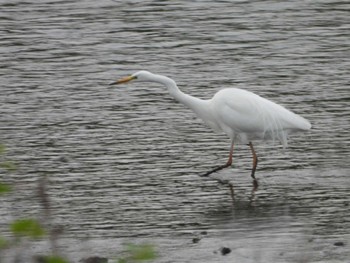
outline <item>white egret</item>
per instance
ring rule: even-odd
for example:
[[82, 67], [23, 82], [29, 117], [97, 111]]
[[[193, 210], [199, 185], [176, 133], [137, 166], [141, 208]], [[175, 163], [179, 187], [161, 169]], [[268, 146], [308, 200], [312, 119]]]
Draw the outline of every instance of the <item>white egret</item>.
[[[206, 176], [225, 168], [231, 166], [234, 143], [238, 141], [245, 143], [250, 147], [253, 157], [253, 165], [251, 173], [253, 180], [254, 190], [258, 185], [255, 175], [258, 159], [251, 140], [260, 139], [268, 139], [279, 140], [285, 147], [287, 144], [287, 135], [292, 132], [309, 130], [311, 126], [310, 122], [302, 117], [271, 101], [261, 97], [249, 91], [236, 88], [227, 88], [219, 91], [210, 99], [205, 100], [194, 97], [184, 93], [179, 89], [175, 81], [165, 76], [154, 74], [147, 71], [140, 71], [128, 76], [120, 79], [110, 84], [111, 85], [125, 83], [133, 80], [155, 82], [162, 84], [167, 88], [171, 96], [181, 103], [189, 108], [208, 125], [215, 130], [223, 132], [231, 139], [231, 146], [228, 161], [223, 165], [219, 166], [203, 175]], [[230, 185], [232, 195], [233, 193], [232, 185]]]

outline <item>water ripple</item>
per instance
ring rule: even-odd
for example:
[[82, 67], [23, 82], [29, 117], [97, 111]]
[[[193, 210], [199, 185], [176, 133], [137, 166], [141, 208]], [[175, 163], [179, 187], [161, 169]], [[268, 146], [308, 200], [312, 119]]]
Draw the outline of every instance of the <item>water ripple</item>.
[[[275, 1], [122, 1], [46, 1], [3, 1], [0, 5], [2, 12], [0, 19], [1, 134], [0, 141], [9, 148], [6, 157], [18, 163], [19, 170], [10, 176], [1, 173], [1, 180], [12, 182], [20, 196], [10, 196], [6, 201], [14, 206], [5, 205], [0, 209], [5, 221], [0, 225], [3, 230], [12, 216], [40, 214], [33, 190], [39, 177], [44, 174], [49, 175], [51, 197], [55, 222], [65, 225], [67, 237], [85, 236], [87, 232], [94, 237], [151, 237], [186, 236], [194, 231], [212, 230], [215, 238], [233, 237], [253, 243], [252, 248], [270, 238], [295, 247], [301, 247], [291, 241], [310, 237], [323, 241], [308, 245], [317, 250], [335, 237], [349, 239], [349, 163], [347, 159], [350, 154], [349, 119], [350, 114], [348, 85], [350, 60], [347, 55], [349, 34], [348, 19], [349, 4], [345, 1], [296, 1], [287, 3]], [[211, 131], [189, 111], [172, 100], [165, 89], [155, 84], [136, 83], [112, 89], [107, 84], [118, 77], [140, 69], [147, 69], [174, 78], [185, 92], [203, 98], [210, 98], [218, 89], [234, 86], [247, 89], [282, 104], [310, 120], [313, 126], [312, 132], [291, 137], [289, 149], [283, 150], [279, 145], [257, 144], [260, 161], [257, 174], [261, 187], [253, 196], [249, 174], [251, 160], [249, 149], [243, 145], [237, 146], [234, 156], [234, 167], [221, 172], [214, 177], [223, 177], [235, 183], [236, 199], [232, 206], [227, 186], [219, 184], [215, 179], [197, 177], [215, 165], [225, 162], [229, 148], [228, 139]], [[286, 260], [295, 258], [295, 253], [288, 251]]]

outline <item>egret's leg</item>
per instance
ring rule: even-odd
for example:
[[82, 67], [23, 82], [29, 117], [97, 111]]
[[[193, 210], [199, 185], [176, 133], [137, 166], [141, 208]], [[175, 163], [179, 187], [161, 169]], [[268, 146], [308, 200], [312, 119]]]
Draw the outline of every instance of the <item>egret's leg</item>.
[[250, 144], [248, 144], [251, 150], [253, 157], [253, 167], [252, 169], [251, 176], [253, 179], [257, 179], [255, 177], [255, 173], [258, 162], [258, 159], [255, 151], [251, 142], [248, 143]]
[[250, 148], [253, 155], [253, 165], [252, 169], [251, 176], [254, 180], [253, 183], [255, 190], [258, 186], [258, 183], [255, 177], [255, 173], [258, 162], [258, 158], [254, 149], [252, 142], [248, 142], [250, 143], [248, 144]]
[[226, 164], [219, 166], [208, 172], [201, 176], [208, 176], [213, 173], [219, 171], [232, 165], [232, 158], [234, 146], [234, 142], [232, 141], [231, 147], [228, 160], [226, 163]]

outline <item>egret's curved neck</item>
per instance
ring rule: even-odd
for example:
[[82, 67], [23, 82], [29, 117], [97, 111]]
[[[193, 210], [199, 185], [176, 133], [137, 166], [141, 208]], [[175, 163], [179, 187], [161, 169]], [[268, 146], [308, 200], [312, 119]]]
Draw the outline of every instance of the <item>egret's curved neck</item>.
[[207, 111], [208, 107], [207, 108], [208, 101], [197, 98], [194, 97], [184, 93], [179, 89], [175, 81], [165, 76], [153, 74], [154, 76], [153, 81], [160, 83], [166, 86], [171, 96], [175, 98], [178, 101], [194, 111], [200, 118]]

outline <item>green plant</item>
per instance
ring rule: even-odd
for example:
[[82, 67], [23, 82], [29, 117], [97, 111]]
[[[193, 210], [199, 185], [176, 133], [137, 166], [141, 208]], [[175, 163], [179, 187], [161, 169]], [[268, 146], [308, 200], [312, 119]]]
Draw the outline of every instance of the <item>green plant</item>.
[[[51, 209], [50, 200], [47, 189], [48, 183], [47, 176], [41, 176], [38, 182], [37, 195], [43, 209], [44, 215], [43, 220], [46, 226], [47, 227], [43, 227], [38, 220], [31, 218], [22, 218], [14, 221], [9, 225], [10, 233], [16, 238], [13, 240], [8, 240], [0, 235], [0, 253], [2, 249], [9, 248], [13, 248], [18, 246], [22, 249], [26, 239], [36, 239], [46, 237], [48, 237], [51, 243], [51, 251], [52, 255], [48, 255], [36, 256], [36, 262], [51, 263], [67, 263], [69, 262], [59, 256], [57, 256], [58, 252], [56, 241], [58, 237], [58, 233], [51, 224]], [[126, 256], [118, 259], [117, 263], [136, 263], [149, 260], [154, 260], [157, 256], [153, 245], [147, 244], [141, 244], [139, 245], [131, 244], [126, 245]], [[16, 170], [16, 165], [10, 161], [4, 161], [2, 157], [6, 150], [5, 146], [0, 143], [0, 170], [3, 169], [8, 172], [12, 172]], [[7, 194], [12, 191], [12, 186], [6, 183], [0, 182], [0, 196]], [[0, 262], [2, 258], [0, 254]]]
[[134, 244], [128, 244], [127, 247], [127, 256], [119, 259], [117, 262], [120, 263], [126, 263], [137, 262], [156, 259], [157, 256], [153, 245], [147, 244], [136, 245]]
[[37, 256], [36, 258], [36, 262], [51, 263], [68, 263], [68, 261], [67, 261], [62, 258], [58, 256]]
[[11, 186], [7, 184], [0, 182], [0, 195], [7, 193], [11, 191]]
[[20, 237], [27, 237], [32, 238], [34, 239], [39, 238], [44, 236], [46, 231], [44, 229], [39, 223], [37, 220], [33, 219], [18, 219], [13, 222], [10, 227], [11, 231], [15, 236]]

